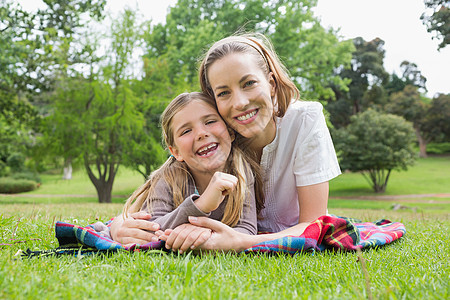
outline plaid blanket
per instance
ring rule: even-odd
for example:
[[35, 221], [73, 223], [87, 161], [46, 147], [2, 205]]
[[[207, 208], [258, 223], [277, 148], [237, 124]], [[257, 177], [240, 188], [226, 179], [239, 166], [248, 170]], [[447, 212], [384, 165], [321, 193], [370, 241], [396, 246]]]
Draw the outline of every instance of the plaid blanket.
[[[301, 236], [289, 236], [257, 244], [245, 250], [244, 253], [264, 252], [269, 253], [275, 253], [279, 252], [293, 254], [303, 251], [322, 251], [328, 249], [347, 251], [380, 246], [391, 243], [403, 236], [406, 232], [404, 224], [383, 219], [374, 223], [361, 221], [349, 218], [333, 216], [322, 216], [310, 224]], [[58, 221], [55, 226], [56, 236], [60, 245], [57, 249], [45, 251], [32, 251], [28, 250], [22, 254], [28, 257], [59, 254], [84, 254], [100, 252], [116, 251], [120, 249], [135, 251], [154, 249], [164, 250], [162, 241], [148, 243], [144, 245], [135, 244], [130, 247], [125, 247], [121, 244], [112, 240], [106, 232], [112, 222], [100, 223], [104, 227], [99, 229], [98, 223], [92, 224], [85, 227]]]
[[302, 235], [298, 236], [289, 236], [257, 244], [245, 250], [246, 253], [253, 252], [280, 252], [292, 254], [302, 251], [322, 251], [328, 249], [347, 251], [380, 246], [391, 243], [401, 237], [406, 233], [406, 229], [402, 223], [394, 222], [384, 219], [378, 221], [374, 223], [366, 222], [350, 218], [331, 216], [322, 216], [308, 226]]

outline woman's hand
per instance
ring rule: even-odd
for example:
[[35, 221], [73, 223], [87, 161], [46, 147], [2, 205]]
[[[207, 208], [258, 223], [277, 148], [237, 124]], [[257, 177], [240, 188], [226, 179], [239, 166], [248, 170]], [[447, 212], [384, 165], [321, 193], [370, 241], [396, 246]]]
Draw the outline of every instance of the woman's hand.
[[233, 176], [233, 175], [221, 172], [215, 172], [209, 183], [207, 187], [200, 197], [195, 201], [196, 206], [201, 210], [206, 213], [213, 211], [219, 207], [225, 196], [232, 192], [236, 186], [238, 181], [237, 177]]
[[189, 217], [189, 222], [193, 225], [210, 229], [212, 230], [212, 234], [210, 238], [206, 240], [203, 244], [196, 246], [197, 249], [206, 250], [211, 250], [234, 251], [239, 252], [249, 247], [254, 243], [253, 236], [237, 232], [227, 225], [219, 221], [215, 220], [205, 217]]
[[189, 250], [193, 250], [204, 243], [211, 237], [212, 229], [195, 226], [191, 224], [187, 223], [179, 226], [174, 229], [168, 229], [163, 232], [161, 231], [156, 232], [160, 239], [166, 242], [165, 247], [181, 253], [185, 252]]
[[152, 241], [155, 241], [159, 238], [153, 233], [159, 229], [159, 224], [152, 222], [148, 221], [151, 217], [149, 213], [142, 212], [131, 213], [125, 220], [122, 215], [116, 217], [113, 221], [111, 228], [111, 236], [113, 240], [122, 244], [125, 246], [130, 246], [134, 244], [138, 244], [142, 245]]

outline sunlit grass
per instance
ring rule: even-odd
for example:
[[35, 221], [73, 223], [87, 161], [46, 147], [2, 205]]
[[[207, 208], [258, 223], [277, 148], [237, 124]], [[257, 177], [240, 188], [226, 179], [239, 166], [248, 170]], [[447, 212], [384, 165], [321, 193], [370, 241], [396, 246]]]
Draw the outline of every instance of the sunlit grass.
[[[426, 159], [418, 159], [415, 165], [411, 167], [406, 171], [393, 171], [389, 179], [386, 192], [381, 195], [398, 195], [421, 194], [450, 193], [450, 156], [443, 156], [441, 157], [430, 157]], [[361, 174], [355, 173], [345, 173], [330, 181], [330, 197], [356, 196], [379, 195], [374, 193], [370, 186]]]
[[[82, 298], [97, 299], [111, 298], [192, 299], [366, 299], [365, 280], [357, 254], [340, 252], [302, 253], [293, 256], [279, 255], [246, 255], [224, 254], [196, 256], [190, 255], [164, 254], [157, 252], [140, 252], [130, 253], [122, 251], [113, 254], [84, 257], [65, 256], [22, 259], [13, 256], [17, 251], [29, 248], [33, 250], [51, 249], [58, 246], [53, 230], [55, 219], [86, 224], [98, 219], [103, 221], [121, 205], [117, 204], [108, 205], [98, 204], [81, 204], [25, 205], [4, 205], [8, 210], [0, 218], [0, 243], [12, 245], [0, 247], [0, 299], [51, 299], [55, 298], [74, 299]], [[450, 237], [448, 229], [450, 221], [445, 214], [432, 215], [402, 211], [336, 208], [333, 213], [355, 217], [368, 221], [386, 218], [403, 222], [408, 230], [406, 236], [399, 241], [385, 247], [363, 251], [362, 255], [365, 260], [371, 293], [375, 299], [447, 299], [450, 286], [448, 278], [450, 255], [445, 243]]]

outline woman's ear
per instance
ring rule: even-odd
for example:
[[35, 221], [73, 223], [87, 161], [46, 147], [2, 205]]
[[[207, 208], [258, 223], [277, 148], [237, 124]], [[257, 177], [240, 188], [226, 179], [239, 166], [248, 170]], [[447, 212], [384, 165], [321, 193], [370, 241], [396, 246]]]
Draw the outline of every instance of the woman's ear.
[[174, 156], [176, 160], [181, 162], [184, 161], [184, 160], [180, 154], [179, 153], [178, 149], [175, 147], [168, 146], [170, 147], [168, 147], [170, 152], [173, 156]]
[[268, 76], [268, 80], [271, 87], [271, 96], [272, 98], [275, 97], [276, 93], [276, 82], [273, 72], [270, 72]]
[[232, 128], [228, 127], [227, 128], [228, 132], [231, 138], [231, 142], [232, 142], [234, 141], [236, 137], [235, 132]]

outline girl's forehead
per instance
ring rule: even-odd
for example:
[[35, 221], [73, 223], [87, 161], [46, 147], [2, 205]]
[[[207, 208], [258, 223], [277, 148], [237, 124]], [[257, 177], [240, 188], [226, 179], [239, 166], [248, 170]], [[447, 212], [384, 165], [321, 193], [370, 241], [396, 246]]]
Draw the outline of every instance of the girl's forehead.
[[181, 112], [189, 113], [193, 112], [197, 112], [194, 116], [200, 116], [206, 113], [209, 114], [218, 114], [218, 110], [214, 107], [212, 103], [209, 103], [203, 100], [198, 99], [194, 99], [184, 106], [177, 114]]

